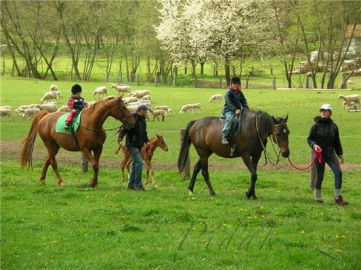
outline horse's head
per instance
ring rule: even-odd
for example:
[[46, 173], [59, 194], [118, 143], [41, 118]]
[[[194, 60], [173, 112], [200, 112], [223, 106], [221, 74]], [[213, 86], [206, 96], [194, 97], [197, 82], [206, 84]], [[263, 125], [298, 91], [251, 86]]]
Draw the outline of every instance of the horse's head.
[[168, 147], [164, 140], [163, 136], [156, 134], [157, 138], [157, 142], [159, 147], [165, 151], [168, 151]]
[[288, 137], [290, 133], [290, 132], [287, 126], [288, 115], [284, 118], [276, 118], [272, 117], [274, 125], [273, 127], [272, 136], [274, 142], [279, 146], [281, 154], [284, 158], [288, 157], [290, 153], [289, 146]]
[[112, 100], [113, 104], [112, 109], [111, 107], [110, 115], [124, 123], [124, 124], [129, 126], [131, 128], [134, 126], [135, 122], [134, 118], [129, 111], [125, 105], [122, 99], [122, 97], [117, 97]]

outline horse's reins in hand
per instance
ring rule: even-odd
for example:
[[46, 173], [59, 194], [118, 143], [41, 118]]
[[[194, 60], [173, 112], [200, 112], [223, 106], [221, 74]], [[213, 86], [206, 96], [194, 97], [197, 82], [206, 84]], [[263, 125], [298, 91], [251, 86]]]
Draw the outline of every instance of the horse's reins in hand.
[[291, 166], [296, 169], [299, 170], [306, 170], [310, 168], [316, 161], [317, 158], [318, 163], [321, 163], [322, 161], [322, 149], [318, 151], [315, 151], [315, 153], [309, 165], [308, 165], [304, 168], [300, 168], [294, 165], [291, 161], [289, 157], [288, 156], [288, 160]]

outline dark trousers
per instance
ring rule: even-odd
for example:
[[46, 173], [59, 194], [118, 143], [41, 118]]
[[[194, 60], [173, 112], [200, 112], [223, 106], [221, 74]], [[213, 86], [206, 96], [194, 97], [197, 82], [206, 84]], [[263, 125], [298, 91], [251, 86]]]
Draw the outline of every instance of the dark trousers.
[[322, 183], [324, 176], [325, 167], [325, 163], [327, 163], [332, 170], [334, 174], [335, 184], [335, 189], [341, 189], [342, 185], [342, 173], [338, 159], [336, 155], [337, 154], [332, 153], [330, 154], [324, 155], [323, 153], [322, 158], [322, 162], [320, 163], [316, 160], [315, 164], [316, 166], [317, 174], [316, 183], [315, 185], [316, 189], [321, 189]]
[[130, 176], [129, 181], [129, 186], [135, 187], [136, 186], [140, 186], [142, 185], [141, 176], [142, 178], [143, 161], [141, 156], [140, 149], [136, 147], [129, 147], [129, 150], [131, 154], [132, 158], [132, 167]]

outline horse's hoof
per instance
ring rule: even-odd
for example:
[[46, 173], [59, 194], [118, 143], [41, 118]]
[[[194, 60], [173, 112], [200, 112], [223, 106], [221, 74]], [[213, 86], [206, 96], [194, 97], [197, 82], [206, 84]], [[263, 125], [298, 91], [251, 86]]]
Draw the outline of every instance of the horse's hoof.
[[218, 195], [216, 193], [213, 193], [209, 194], [213, 197]]
[[253, 200], [257, 200], [258, 198], [255, 194], [251, 196]]
[[194, 195], [193, 191], [189, 190], [189, 196], [193, 196]]
[[66, 186], [65, 182], [60, 182], [59, 185], [61, 187], [65, 187]]
[[246, 197], [244, 198], [250, 199], [250, 194], [249, 196], [248, 192], [245, 192], [244, 196]]

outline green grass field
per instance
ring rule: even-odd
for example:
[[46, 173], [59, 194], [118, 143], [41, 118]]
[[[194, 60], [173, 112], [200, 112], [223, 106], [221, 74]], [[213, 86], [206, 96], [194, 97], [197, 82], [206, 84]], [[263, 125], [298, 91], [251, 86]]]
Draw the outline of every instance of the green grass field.
[[[247, 200], [242, 196], [249, 184], [249, 174], [247, 170], [226, 170], [228, 164], [243, 163], [240, 159], [228, 160], [212, 156], [210, 164], [221, 164], [223, 169], [210, 169], [211, 181], [218, 196], [210, 198], [208, 190], [200, 174], [195, 186], [195, 196], [189, 197], [187, 191], [187, 182], [183, 181], [175, 169], [157, 169], [156, 174], [158, 189], [148, 186], [145, 193], [128, 191], [119, 181], [119, 170], [107, 164], [121, 158], [113, 154], [116, 146], [116, 136], [110, 136], [115, 132], [109, 132], [104, 147], [99, 175], [99, 188], [93, 189], [87, 186], [92, 172], [81, 174], [78, 163], [79, 153], [60, 153], [74, 158], [75, 165], [59, 163], [60, 173], [67, 184], [66, 188], [58, 188], [53, 171], [49, 169], [45, 186], [38, 183], [42, 165], [42, 158], [35, 159], [33, 171], [20, 170], [16, 151], [10, 151], [9, 146], [17, 147], [30, 128], [31, 121], [22, 119], [16, 115], [15, 120], [1, 119], [1, 269], [205, 269], [285, 269], [291, 267], [297, 269], [358, 269], [360, 264], [361, 237], [360, 190], [361, 168], [361, 150], [359, 142], [361, 135], [361, 114], [346, 112], [336, 97], [340, 94], [361, 94], [361, 91], [278, 91], [258, 89], [243, 90], [253, 110], [261, 109], [277, 116], [289, 115], [290, 142], [291, 158], [295, 163], [304, 165], [309, 162], [309, 149], [305, 140], [319, 107], [323, 103], [331, 103], [334, 108], [333, 118], [339, 127], [345, 155], [344, 186], [344, 196], [351, 203], [346, 207], [337, 207], [333, 202], [333, 178], [330, 171], [326, 171], [323, 189], [325, 204], [320, 205], [313, 203], [313, 195], [308, 186], [308, 172], [293, 171], [283, 159], [280, 166], [265, 170], [259, 169], [256, 190], [259, 200]], [[148, 121], [148, 133], [151, 138], [157, 133], [163, 134], [169, 148], [168, 153], [158, 150], [154, 157], [154, 164], [169, 164], [169, 168], [174, 168], [179, 149], [179, 130], [185, 127], [188, 121], [211, 115], [219, 115], [223, 104], [211, 104], [207, 101], [212, 94], [224, 93], [224, 89], [209, 89], [143, 86], [131, 89], [149, 89], [152, 94], [152, 104], [157, 105], [169, 105], [175, 113], [162, 122]], [[22, 79], [2, 78], [1, 83], [1, 105], [11, 105], [15, 107], [23, 104], [38, 103], [42, 95], [53, 82]], [[178, 114], [182, 105], [197, 102], [204, 104], [201, 112]], [[61, 105], [66, 102], [72, 82], [58, 81], [62, 95], [57, 104]], [[92, 100], [91, 91], [103, 83], [89, 82], [81, 83], [85, 100]], [[104, 128], [117, 127], [120, 123], [108, 118]], [[35, 147], [39, 154], [46, 151], [38, 137]], [[191, 163], [196, 160], [195, 150], [191, 148]], [[113, 88], [108, 94], [117, 94]]]

